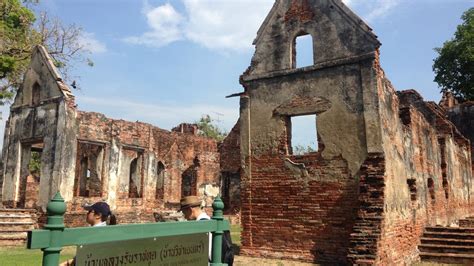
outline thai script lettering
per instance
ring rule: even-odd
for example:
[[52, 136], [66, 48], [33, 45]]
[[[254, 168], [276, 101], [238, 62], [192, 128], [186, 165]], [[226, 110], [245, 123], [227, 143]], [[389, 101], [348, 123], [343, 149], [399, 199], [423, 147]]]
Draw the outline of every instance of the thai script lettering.
[[200, 240], [199, 244], [195, 244], [191, 246], [176, 245], [170, 248], [168, 244], [160, 251], [160, 260], [163, 261], [163, 260], [168, 258], [169, 257], [176, 257], [184, 255], [190, 255], [194, 254], [203, 253], [205, 249], [204, 246], [204, 242]]
[[157, 257], [157, 251], [152, 251], [144, 250], [143, 252], [133, 253], [125, 252], [125, 254], [111, 257], [103, 258], [93, 258], [92, 254], [88, 254], [84, 262], [84, 266], [117, 266], [128, 265], [126, 264], [132, 265], [138, 263], [148, 263], [148, 265], [152, 265], [152, 261], [156, 261]]

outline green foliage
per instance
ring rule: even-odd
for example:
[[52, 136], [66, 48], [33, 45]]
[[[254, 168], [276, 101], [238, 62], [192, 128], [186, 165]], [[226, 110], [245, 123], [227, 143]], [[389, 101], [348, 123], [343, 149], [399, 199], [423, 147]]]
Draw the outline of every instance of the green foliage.
[[470, 8], [462, 16], [463, 23], [458, 26], [453, 39], [445, 42], [442, 48], [435, 48], [435, 50], [439, 55], [434, 61], [433, 69], [436, 75], [435, 80], [441, 88], [441, 92], [452, 92], [454, 96], [461, 100], [474, 100], [474, 8]]
[[228, 133], [224, 130], [220, 129], [218, 126], [213, 123], [213, 119], [208, 115], [203, 115], [199, 121], [194, 123], [198, 124], [197, 125], [199, 130], [199, 135], [207, 137], [214, 139], [218, 141], [223, 141], [227, 135]]
[[38, 176], [40, 175], [41, 163], [41, 154], [42, 153], [33, 151], [32, 153], [31, 151], [31, 156], [30, 161], [28, 166], [29, 168], [30, 173], [33, 175]]
[[296, 155], [302, 155], [307, 154], [312, 152], [316, 152], [316, 150], [310, 145], [306, 146], [306, 147], [302, 145], [297, 145], [293, 147], [293, 154]]
[[[3, 32], [0, 36], [0, 78], [2, 87], [0, 94], [0, 100], [11, 98], [14, 94], [14, 90], [21, 81], [21, 74], [28, 64], [28, 58], [25, 53], [31, 51], [31, 43], [37, 43], [36, 35], [32, 30], [33, 23], [35, 22], [35, 16], [29, 9], [21, 5], [20, 1], [16, 0], [2, 0], [0, 3], [0, 32]], [[16, 86], [9, 86], [9, 84], [16, 84]]]
[[[67, 81], [70, 68], [69, 63], [75, 61], [82, 61], [84, 56], [85, 48], [80, 39], [82, 35], [82, 29], [74, 25], [65, 26], [57, 19], [50, 20], [46, 13], [42, 13], [37, 19], [32, 11], [19, 0], [1, 0], [0, 3], [0, 99], [0, 105], [13, 98], [16, 91], [22, 83], [23, 76], [30, 62], [30, 57], [33, 47], [37, 45], [42, 45], [46, 47], [63, 76]], [[36, 1], [22, 1], [27, 4], [34, 4]], [[89, 59], [87, 65], [93, 65]]]

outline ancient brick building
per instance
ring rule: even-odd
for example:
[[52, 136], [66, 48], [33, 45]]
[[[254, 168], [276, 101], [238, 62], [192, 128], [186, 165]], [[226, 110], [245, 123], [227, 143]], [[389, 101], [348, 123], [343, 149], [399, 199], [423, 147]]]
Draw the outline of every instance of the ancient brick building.
[[[250, 66], [240, 78], [245, 91], [240, 94], [240, 127], [242, 223], [242, 253], [247, 255], [292, 258], [334, 265], [347, 263], [390, 265], [408, 264], [419, 259], [418, 243], [426, 225], [450, 225], [472, 213], [472, 177], [470, 143], [447, 117], [446, 109], [431, 102], [425, 102], [416, 91], [396, 92], [379, 64], [379, 41], [370, 28], [339, 0], [277, 0], [260, 28], [254, 41], [255, 51]], [[317, 151], [297, 156], [292, 150], [292, 120], [299, 116], [312, 116], [317, 129]], [[312, 36], [313, 65], [299, 68], [296, 61], [296, 39], [304, 35]], [[449, 112], [462, 112], [455, 108]]]
[[[68, 204], [67, 220], [69, 224], [84, 220], [81, 205], [86, 202], [92, 203], [101, 200], [106, 200], [118, 215], [120, 222], [153, 221], [153, 212], [176, 207], [179, 203], [180, 197], [186, 195], [199, 195], [210, 204], [213, 197], [219, 193], [220, 157], [215, 140], [198, 136], [196, 125], [182, 124], [170, 131], [144, 123], [110, 119], [99, 113], [83, 112], [76, 109], [74, 97], [57, 72], [46, 50], [39, 46], [34, 49], [30, 66], [25, 75], [24, 83], [18, 92], [12, 105], [5, 132], [3, 152], [3, 174], [0, 180], [1, 188], [1, 200], [4, 206], [20, 208], [44, 208], [49, 200], [59, 190]], [[38, 176], [29, 176], [32, 160], [35, 156], [40, 158], [41, 164]]]
[[240, 194], [241, 172], [240, 149], [240, 124], [237, 122], [224, 140], [219, 146], [219, 152], [221, 156], [220, 166], [221, 172], [221, 190], [225, 208], [224, 212], [227, 214], [236, 214], [240, 212], [241, 201]]
[[471, 144], [471, 156], [473, 171], [474, 173], [474, 101], [468, 101], [460, 103], [454, 98], [452, 94], [448, 93], [443, 95], [443, 98], [440, 104], [446, 111], [448, 117], [456, 126], [459, 131], [466, 137], [470, 140]]

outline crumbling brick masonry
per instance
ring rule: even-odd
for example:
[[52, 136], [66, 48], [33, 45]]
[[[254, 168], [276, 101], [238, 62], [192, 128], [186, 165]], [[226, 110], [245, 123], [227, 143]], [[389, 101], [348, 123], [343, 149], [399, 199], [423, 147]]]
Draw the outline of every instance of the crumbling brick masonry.
[[[258, 32], [254, 42], [255, 50], [250, 66], [240, 78], [245, 91], [240, 94], [240, 126], [242, 222], [242, 253], [255, 256], [284, 257], [331, 264], [366, 264], [395, 265], [408, 264], [419, 259], [417, 246], [424, 227], [428, 225], [448, 225], [472, 213], [472, 177], [470, 143], [446, 116], [445, 109], [434, 103], [426, 102], [414, 91], [396, 92], [380, 67], [378, 50], [380, 43], [370, 28], [339, 0], [277, 0]], [[292, 117], [312, 114], [315, 120], [317, 131], [317, 151], [299, 155], [292, 151]], [[295, 39], [303, 35], [310, 35], [313, 41], [313, 65], [297, 68]]]
[[[71, 90], [64, 84], [45, 49], [39, 45], [33, 51], [31, 64], [25, 75], [24, 83], [19, 90], [12, 106], [5, 133], [3, 152], [4, 169], [0, 182], [2, 189], [1, 197], [4, 206], [9, 207], [44, 208], [49, 200], [59, 190], [69, 206], [66, 221], [70, 225], [79, 225], [84, 224], [82, 205], [87, 202], [106, 200], [118, 215], [120, 223], [128, 222], [153, 221], [153, 212], [176, 207], [183, 195], [200, 195], [209, 205], [219, 192], [220, 178], [220, 157], [216, 141], [198, 135], [196, 125], [182, 124], [170, 131], [164, 130], [145, 123], [111, 119], [99, 113], [77, 111]], [[40, 156], [41, 168], [38, 177], [30, 175], [31, 156]]]

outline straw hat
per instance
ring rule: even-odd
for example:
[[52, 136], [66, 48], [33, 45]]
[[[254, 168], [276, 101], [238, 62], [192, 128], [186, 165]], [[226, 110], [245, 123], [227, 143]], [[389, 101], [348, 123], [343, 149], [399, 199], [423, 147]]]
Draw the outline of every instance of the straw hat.
[[180, 211], [189, 207], [196, 207], [201, 206], [202, 201], [201, 200], [198, 196], [185, 196], [187, 197], [183, 197], [180, 201]]

